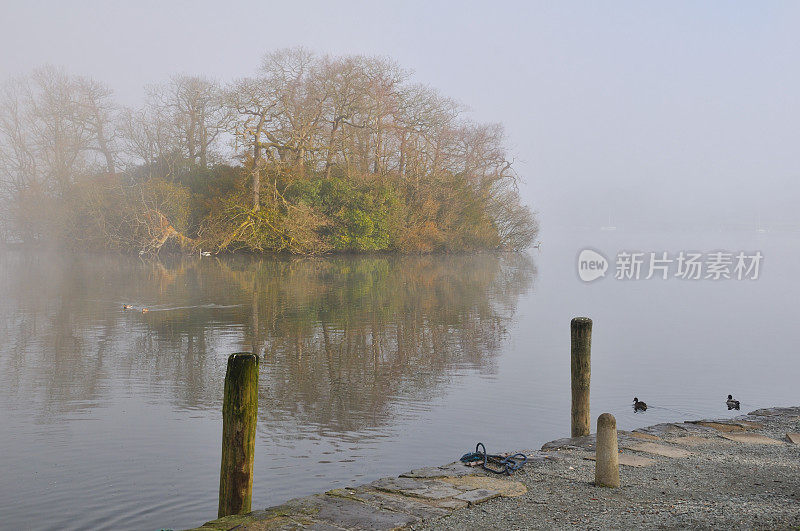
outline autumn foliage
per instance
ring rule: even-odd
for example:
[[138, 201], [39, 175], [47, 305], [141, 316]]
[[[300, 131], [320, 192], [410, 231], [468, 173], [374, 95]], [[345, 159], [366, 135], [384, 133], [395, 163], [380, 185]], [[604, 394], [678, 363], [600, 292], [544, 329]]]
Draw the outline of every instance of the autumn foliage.
[[109, 248], [152, 255], [163, 249], [306, 253], [381, 251], [426, 252], [527, 247], [538, 231], [531, 210], [520, 202], [516, 175], [506, 153], [502, 126], [470, 122], [463, 106], [428, 87], [411, 82], [409, 73], [386, 58], [318, 56], [299, 48], [266, 54], [257, 74], [222, 86], [200, 77], [177, 76], [161, 86], [149, 87], [141, 109], [125, 109], [114, 103], [111, 91], [93, 80], [72, 76], [56, 68], [44, 68], [5, 85], [0, 110], [0, 189], [6, 238], [28, 241], [54, 241], [81, 248]]

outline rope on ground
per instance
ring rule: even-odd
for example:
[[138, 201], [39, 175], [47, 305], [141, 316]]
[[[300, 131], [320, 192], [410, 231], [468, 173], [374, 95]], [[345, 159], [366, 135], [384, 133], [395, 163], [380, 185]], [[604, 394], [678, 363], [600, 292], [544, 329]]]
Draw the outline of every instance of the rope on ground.
[[494, 454], [488, 454], [483, 443], [479, 442], [476, 446], [475, 452], [470, 452], [463, 455], [460, 459], [461, 462], [467, 463], [480, 462], [480, 466], [485, 470], [497, 474], [502, 474], [511, 475], [516, 471], [522, 468], [527, 461], [527, 457], [521, 453], [505, 456]]

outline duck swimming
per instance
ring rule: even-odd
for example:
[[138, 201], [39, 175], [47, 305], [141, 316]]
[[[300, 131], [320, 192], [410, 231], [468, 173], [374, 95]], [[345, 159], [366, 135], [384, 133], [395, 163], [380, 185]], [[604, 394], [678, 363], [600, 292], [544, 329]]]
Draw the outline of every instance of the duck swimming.
[[148, 308], [144, 308], [140, 311], [143, 313], [145, 313], [149, 312], [149, 309]]
[[633, 406], [635, 412], [642, 411], [646, 411], [647, 409], [647, 404], [644, 402], [640, 401], [635, 397], [633, 401], [634, 402]]
[[739, 410], [740, 408], [740, 402], [737, 400], [733, 399], [732, 395], [729, 394], [727, 398], [726, 403], [728, 410], [733, 410], [731, 409]]
[[128, 310], [133, 309], [133, 306], [128, 304], [123, 304], [123, 310]]

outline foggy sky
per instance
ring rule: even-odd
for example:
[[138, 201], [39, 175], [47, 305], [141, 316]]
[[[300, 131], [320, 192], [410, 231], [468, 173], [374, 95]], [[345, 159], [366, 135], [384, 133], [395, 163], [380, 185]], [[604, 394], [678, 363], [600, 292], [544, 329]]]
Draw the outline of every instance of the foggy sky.
[[800, 121], [800, 4], [788, 2], [518, 2], [304, 2], [294, 5], [284, 2], [14, 2], [0, 1], [0, 79], [25, 73], [45, 63], [63, 65], [72, 73], [89, 75], [112, 86], [120, 103], [136, 106], [142, 99], [144, 85], [164, 81], [173, 73], [203, 74], [224, 82], [253, 73], [265, 51], [300, 45], [320, 53], [388, 55], [415, 72], [415, 78], [470, 106], [475, 120], [504, 122], [516, 168], [525, 181], [522, 198], [540, 213], [543, 229], [566, 227], [596, 228], [609, 222], [623, 229], [675, 226], [714, 228], [727, 224], [800, 228], [798, 152]]

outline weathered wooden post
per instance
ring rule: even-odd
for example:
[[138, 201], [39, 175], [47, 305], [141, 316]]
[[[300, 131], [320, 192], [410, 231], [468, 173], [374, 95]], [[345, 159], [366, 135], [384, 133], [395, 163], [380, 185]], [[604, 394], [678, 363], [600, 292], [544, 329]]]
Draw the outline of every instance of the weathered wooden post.
[[585, 317], [576, 317], [571, 320], [571, 388], [572, 394], [571, 417], [571, 437], [590, 435], [590, 383], [591, 365], [590, 361], [592, 324], [592, 319]]
[[598, 417], [597, 424], [595, 485], [605, 487], [620, 487], [618, 445], [617, 438], [616, 421], [614, 416], [608, 413], [603, 413]]
[[220, 480], [218, 517], [251, 512], [253, 474], [254, 454], [258, 401], [258, 357], [251, 353], [236, 353], [229, 356], [224, 386], [222, 450]]

